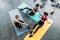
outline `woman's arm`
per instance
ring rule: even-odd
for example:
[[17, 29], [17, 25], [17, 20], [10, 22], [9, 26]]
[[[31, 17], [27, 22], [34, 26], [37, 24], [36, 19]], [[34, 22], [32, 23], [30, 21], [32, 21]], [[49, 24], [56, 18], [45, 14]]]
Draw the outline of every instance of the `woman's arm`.
[[40, 8], [39, 8], [37, 10], [40, 14]]
[[19, 22], [17, 23], [28, 25], [28, 24], [21, 22], [15, 19], [14, 22]]
[[47, 18], [47, 23], [50, 24], [49, 19], [48, 21], [48, 16]]
[[19, 22], [19, 21], [15, 19], [14, 22], [18, 22], [18, 23], [22, 24], [22, 22]]

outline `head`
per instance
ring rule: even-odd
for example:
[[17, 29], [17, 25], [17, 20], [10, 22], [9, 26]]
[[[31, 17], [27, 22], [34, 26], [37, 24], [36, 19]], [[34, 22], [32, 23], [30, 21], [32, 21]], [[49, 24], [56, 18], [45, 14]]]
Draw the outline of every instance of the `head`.
[[46, 12], [43, 13], [45, 14], [43, 15], [48, 16], [48, 13]]
[[15, 17], [16, 19], [20, 19], [18, 18], [21, 16], [17, 15]]
[[36, 7], [39, 7], [39, 4], [36, 4]]

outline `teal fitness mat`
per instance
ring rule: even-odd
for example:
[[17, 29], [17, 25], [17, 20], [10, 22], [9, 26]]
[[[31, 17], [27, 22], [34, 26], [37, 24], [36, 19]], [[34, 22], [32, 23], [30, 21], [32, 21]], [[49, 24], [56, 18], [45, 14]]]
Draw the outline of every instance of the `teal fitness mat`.
[[[36, 12], [34, 16], [29, 15], [27, 15], [35, 21], [37, 22], [41, 19], [40, 16], [42, 16], [38, 13], [40, 12]], [[32, 8], [25, 3], [22, 3], [19, 7], [18, 5], [18, 9], [22, 9], [26, 7], [30, 8]], [[27, 9], [25, 9], [21, 12], [25, 13], [29, 10]]]
[[21, 9], [26, 7], [33, 8], [29, 6], [25, 3], [23, 3], [19, 5], [18, 8], [19, 9]]
[[41, 19], [40, 16], [40, 15], [37, 11], [36, 14], [32, 16], [28, 14], [28, 16], [37, 22]]
[[16, 9], [9, 11], [9, 13], [12, 23], [17, 35], [18, 36], [25, 33], [26, 32], [28, 32], [28, 28], [27, 30], [26, 26], [22, 25], [23, 30], [22, 28], [22, 30], [17, 30], [19, 29], [15, 26], [13, 21], [15, 17], [15, 15], [18, 15], [16, 14], [20, 15], [20, 20], [24, 21], [19, 11], [17, 10], [19, 9]]

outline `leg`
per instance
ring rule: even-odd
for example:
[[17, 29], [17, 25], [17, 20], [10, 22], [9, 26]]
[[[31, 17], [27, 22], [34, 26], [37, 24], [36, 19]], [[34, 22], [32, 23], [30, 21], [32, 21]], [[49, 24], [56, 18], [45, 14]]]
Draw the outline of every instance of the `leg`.
[[24, 21], [20, 20], [18, 21], [24, 23], [26, 23]]
[[19, 24], [18, 29], [21, 30], [22, 30], [22, 28], [21, 24]]
[[33, 10], [27, 7], [24, 8], [19, 10], [21, 10], [28, 9], [29, 11]]
[[35, 26], [39, 24], [35, 24], [32, 30], [34, 30], [34, 28], [37, 27]]
[[23, 9], [28, 9], [29, 11], [33, 10], [27, 7]]
[[39, 25], [36, 29], [34, 33], [32, 34], [35, 34], [38, 30], [39, 28], [43, 26], [44, 22], [41, 21], [41, 19], [38, 23]]
[[21, 23], [20, 25], [17, 21], [15, 24], [15, 26], [18, 28], [22, 28]]
[[34, 15], [35, 13], [35, 11], [34, 10], [30, 10], [32, 11], [28, 14], [30, 15]]
[[[25, 23], [24, 21], [20, 20], [19, 19], [20, 22]], [[29, 30], [31, 28], [27, 25], [26, 25]]]
[[37, 24], [35, 24], [31, 32], [30, 33], [31, 35], [33, 31]]
[[22, 28], [21, 24], [20, 24], [17, 22], [16, 21], [15, 26], [20, 30], [22, 30]]
[[39, 30], [40, 26], [38, 26], [33, 34], [34, 34]]
[[33, 30], [29, 37], [32, 37], [34, 35], [32, 34], [36, 31], [35, 30], [39, 25], [35, 25], [37, 26], [34, 28], [34, 31]]

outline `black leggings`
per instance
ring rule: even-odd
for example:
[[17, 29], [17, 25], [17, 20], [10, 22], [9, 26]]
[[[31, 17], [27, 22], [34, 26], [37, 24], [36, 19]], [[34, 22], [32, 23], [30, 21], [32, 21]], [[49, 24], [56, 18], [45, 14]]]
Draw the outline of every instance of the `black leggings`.
[[[15, 26], [18, 28], [22, 28], [21, 24], [17, 22], [16, 21]], [[25, 23], [21, 20], [18, 21], [23, 23]]]
[[[35, 25], [32, 30], [36, 29], [35, 31], [33, 34], [35, 34], [42, 25], [43, 27], [44, 22], [42, 22], [41, 20], [36, 24]], [[31, 35], [33, 31], [31, 31], [30, 33]], [[37, 27], [37, 29], [36, 26], [39, 25], [41, 25]]]
[[26, 7], [23, 9], [28, 9], [29, 11], [33, 10], [31, 9], [27, 7]]
[[28, 14], [30, 15], [34, 15], [35, 14], [32, 9], [31, 9], [27, 7], [26, 7], [22, 10], [27, 9], [29, 10], [26, 12], [32, 11]]

